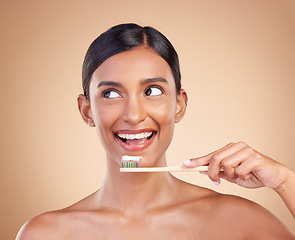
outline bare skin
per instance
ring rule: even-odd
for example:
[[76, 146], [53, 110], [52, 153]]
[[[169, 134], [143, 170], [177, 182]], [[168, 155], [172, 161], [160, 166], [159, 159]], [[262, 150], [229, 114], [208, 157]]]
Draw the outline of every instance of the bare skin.
[[[255, 150], [242, 141], [237, 143], [231, 143], [224, 147], [205, 156], [197, 158], [184, 162], [184, 165], [188, 167], [194, 167], [204, 165], [209, 165], [209, 171], [202, 173], [208, 175], [211, 180], [219, 184], [221, 178], [245, 188], [254, 188], [267, 187], [273, 189], [282, 199], [295, 219], [295, 187], [294, 189], [295, 181], [295, 173], [290, 169], [267, 156], [264, 155]], [[221, 164], [224, 171], [219, 171]]]
[[[189, 184], [176, 178], [169, 173], [119, 173], [121, 155], [139, 155], [143, 157], [141, 166], [166, 166], [166, 160], [165, 153], [171, 141], [175, 124], [181, 120], [185, 113], [187, 97], [183, 89], [176, 95], [174, 80], [168, 64], [152, 50], [146, 47], [138, 47], [132, 50], [115, 55], [106, 60], [94, 73], [90, 85], [90, 100], [81, 94], [78, 99], [79, 109], [84, 120], [88, 125], [96, 128], [99, 137], [106, 151], [107, 170], [103, 185], [98, 191], [70, 207], [60, 210], [42, 214], [26, 223], [19, 233], [17, 240], [54, 239], [88, 239], [203, 239], [269, 239], [295, 239], [281, 222], [269, 212], [257, 204], [241, 198], [217, 193], [213, 191]], [[120, 140], [120, 134], [137, 134], [141, 132], [152, 132], [152, 139], [130, 140]], [[210, 158], [205, 161], [198, 159], [194, 159], [186, 166], [210, 164]], [[220, 173], [213, 172], [212, 163], [208, 174], [213, 180], [218, 181]]]
[[131, 203], [127, 209], [118, 207], [121, 204], [115, 205], [114, 197], [109, 196], [113, 203], [106, 202], [101, 200], [102, 196], [101, 190], [72, 206], [63, 210], [44, 214], [32, 220], [26, 227], [26, 232], [20, 239], [93, 239], [145, 239], [228, 239], [294, 239], [282, 224], [270, 213], [255, 203], [237, 197], [218, 194], [212, 191], [193, 186], [182, 182], [170, 176], [172, 181], [173, 191], [166, 191], [165, 199], [159, 196], [159, 200], [154, 194], [155, 199], [141, 206], [136, 201], [135, 206]]

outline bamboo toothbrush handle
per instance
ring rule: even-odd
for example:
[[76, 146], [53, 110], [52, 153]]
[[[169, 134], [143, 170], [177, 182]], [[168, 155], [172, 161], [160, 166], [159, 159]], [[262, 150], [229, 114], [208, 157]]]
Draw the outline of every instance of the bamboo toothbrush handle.
[[[142, 167], [134, 168], [120, 168], [120, 172], [195, 172], [204, 171], [208, 171], [208, 166], [201, 166], [197, 167], [189, 168], [182, 166], [171, 166], [169, 167], [158, 167], [140, 168]], [[222, 167], [219, 171], [223, 171]]]

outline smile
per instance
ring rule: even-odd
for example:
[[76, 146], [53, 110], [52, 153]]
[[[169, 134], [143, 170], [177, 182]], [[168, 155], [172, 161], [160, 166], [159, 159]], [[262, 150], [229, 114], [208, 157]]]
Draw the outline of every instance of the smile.
[[154, 133], [152, 132], [143, 132], [145, 133], [135, 134], [118, 134], [118, 136], [121, 140], [125, 142], [127, 141], [131, 142], [131, 146], [132, 145], [132, 141], [128, 141], [131, 140], [146, 140]]
[[126, 130], [122, 131], [121, 131], [114, 133], [115, 137], [119, 142], [123, 148], [129, 151], [138, 151], [142, 150], [150, 145], [157, 132], [152, 130], [129, 131]]

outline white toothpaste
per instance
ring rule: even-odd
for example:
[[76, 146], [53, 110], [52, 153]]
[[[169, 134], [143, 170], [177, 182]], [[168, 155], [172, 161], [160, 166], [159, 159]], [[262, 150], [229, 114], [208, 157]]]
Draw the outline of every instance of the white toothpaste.
[[138, 161], [143, 157], [139, 156], [135, 156], [123, 155], [122, 157], [122, 161], [131, 161], [129, 160], [134, 161]]

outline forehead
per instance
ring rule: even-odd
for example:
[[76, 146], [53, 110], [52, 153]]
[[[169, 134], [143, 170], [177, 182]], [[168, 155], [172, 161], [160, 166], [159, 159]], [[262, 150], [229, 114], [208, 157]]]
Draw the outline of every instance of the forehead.
[[117, 54], [109, 58], [98, 67], [93, 74], [92, 78], [95, 82], [100, 81], [106, 80], [111, 81], [109, 80], [115, 81], [127, 79], [131, 80], [132, 79], [143, 79], [155, 77], [161, 77], [174, 84], [174, 78], [170, 67], [166, 61], [154, 51], [150, 48], [146, 47], [136, 47], [134, 49]]

